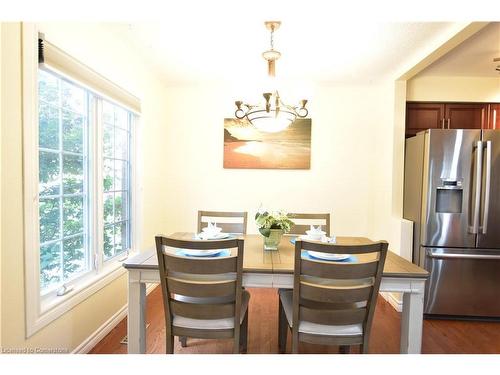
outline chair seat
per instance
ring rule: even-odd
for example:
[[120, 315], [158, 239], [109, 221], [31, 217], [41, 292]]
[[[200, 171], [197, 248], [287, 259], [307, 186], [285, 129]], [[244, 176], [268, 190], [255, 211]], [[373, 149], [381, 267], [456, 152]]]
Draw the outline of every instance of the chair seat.
[[[194, 329], [210, 330], [233, 329], [234, 327], [234, 318], [214, 319], [195, 319], [174, 315], [172, 324], [176, 327]], [[175, 299], [185, 302], [194, 303], [219, 303], [230, 302], [227, 298], [223, 297], [211, 298], [201, 298], [182, 296], [176, 295]], [[250, 295], [249, 291], [243, 290], [242, 293], [242, 299], [240, 321], [241, 324], [247, 312]]]
[[[338, 325], [325, 325], [304, 321], [300, 321], [298, 332], [303, 333], [333, 336], [358, 336], [363, 334], [362, 324]], [[289, 326], [292, 327], [293, 317], [293, 291], [283, 291], [280, 293], [280, 297]]]

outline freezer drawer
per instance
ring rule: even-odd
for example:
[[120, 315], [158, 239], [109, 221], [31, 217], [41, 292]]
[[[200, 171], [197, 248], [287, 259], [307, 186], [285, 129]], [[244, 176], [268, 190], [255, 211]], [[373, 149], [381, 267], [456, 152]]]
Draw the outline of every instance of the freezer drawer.
[[424, 313], [429, 314], [488, 317], [500, 317], [500, 250], [460, 249], [438, 248], [429, 248], [421, 247], [421, 256], [424, 260], [424, 267], [430, 274], [426, 289]]

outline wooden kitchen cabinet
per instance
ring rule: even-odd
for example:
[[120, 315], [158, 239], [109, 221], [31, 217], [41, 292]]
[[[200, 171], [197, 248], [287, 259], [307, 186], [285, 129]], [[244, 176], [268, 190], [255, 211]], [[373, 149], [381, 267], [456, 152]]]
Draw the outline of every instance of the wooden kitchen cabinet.
[[488, 113], [488, 129], [500, 129], [500, 104], [496, 103], [494, 104], [490, 104], [489, 110]]
[[441, 103], [407, 103], [406, 114], [406, 137], [412, 136], [419, 132], [430, 128], [434, 129], [443, 128], [443, 123], [445, 106]]
[[500, 103], [469, 103], [407, 102], [406, 111], [406, 137], [410, 137], [421, 131], [428, 129], [500, 129]]
[[445, 128], [450, 129], [487, 129], [488, 103], [452, 103], [445, 105]]

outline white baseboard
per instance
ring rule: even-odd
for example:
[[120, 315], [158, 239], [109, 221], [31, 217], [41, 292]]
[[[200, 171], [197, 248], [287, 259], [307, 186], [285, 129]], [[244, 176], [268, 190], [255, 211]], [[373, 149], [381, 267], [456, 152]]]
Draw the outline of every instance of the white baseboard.
[[[72, 354], [85, 354], [89, 352], [93, 348], [115, 327], [127, 316], [127, 304], [126, 304], [121, 308], [111, 317], [94, 332], [72, 351]], [[147, 285], [146, 290], [146, 295], [150, 294], [151, 292], [158, 284], [152, 283]]]
[[398, 312], [402, 312], [402, 303], [401, 294], [399, 293], [385, 292], [381, 292], [380, 295]]

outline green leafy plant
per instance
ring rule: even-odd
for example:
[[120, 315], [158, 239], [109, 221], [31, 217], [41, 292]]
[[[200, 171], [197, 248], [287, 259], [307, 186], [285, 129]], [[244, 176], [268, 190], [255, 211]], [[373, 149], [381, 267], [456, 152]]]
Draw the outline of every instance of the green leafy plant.
[[269, 237], [272, 229], [281, 229], [285, 233], [290, 231], [291, 227], [294, 223], [288, 216], [286, 212], [282, 211], [270, 212], [262, 210], [258, 211], [255, 216], [255, 221], [260, 233], [265, 237]]

